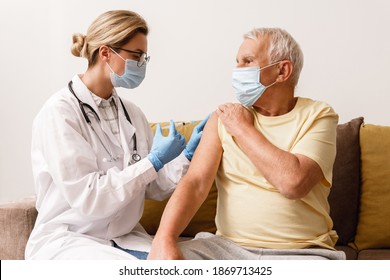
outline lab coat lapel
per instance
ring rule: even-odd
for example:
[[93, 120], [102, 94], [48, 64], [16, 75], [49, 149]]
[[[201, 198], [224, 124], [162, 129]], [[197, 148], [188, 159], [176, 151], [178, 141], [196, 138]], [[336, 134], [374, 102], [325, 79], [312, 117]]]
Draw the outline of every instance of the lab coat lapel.
[[[125, 155], [124, 158], [124, 166], [128, 166], [131, 161], [131, 156], [133, 153], [134, 145], [133, 141], [133, 137], [136, 132], [136, 128], [128, 121], [126, 117], [121, 103], [118, 96], [117, 100], [118, 108], [119, 127], [120, 131], [120, 137], [123, 150]], [[127, 111], [131, 119], [131, 112], [126, 108]]]

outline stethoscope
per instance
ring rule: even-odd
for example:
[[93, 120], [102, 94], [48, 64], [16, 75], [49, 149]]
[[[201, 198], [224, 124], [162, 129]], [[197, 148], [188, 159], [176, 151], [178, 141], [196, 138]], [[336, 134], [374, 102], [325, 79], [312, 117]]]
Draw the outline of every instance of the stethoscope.
[[[98, 122], [101, 128], [101, 121], [98, 115], [94, 109], [88, 104], [81, 101], [77, 96], [74, 91], [72, 86], [73, 82], [71, 80], [68, 84], [68, 87], [70, 91], [75, 97], [77, 100], [79, 104], [80, 109], [85, 119], [85, 120], [93, 132], [94, 132], [101, 144], [109, 155], [111, 159], [104, 158], [103, 161], [106, 162], [110, 162], [115, 161], [120, 157], [118, 156], [114, 156], [113, 152], [112, 151], [111, 146], [104, 132], [102, 134], [104, 135], [105, 139], [105, 140], [108, 144], [108, 149], [107, 147], [97, 133], [92, 125], [92, 123], [85, 110], [84, 107], [87, 107], [94, 115], [98, 121]], [[141, 156], [137, 153], [137, 146], [136, 133], [134, 133], [132, 137], [133, 144], [133, 148], [132, 161], [137, 162], [141, 160]], [[132, 124], [130, 117], [121, 99], [118, 97], [121, 103], [121, 105], [124, 111], [126, 119], [130, 122], [128, 123]]]

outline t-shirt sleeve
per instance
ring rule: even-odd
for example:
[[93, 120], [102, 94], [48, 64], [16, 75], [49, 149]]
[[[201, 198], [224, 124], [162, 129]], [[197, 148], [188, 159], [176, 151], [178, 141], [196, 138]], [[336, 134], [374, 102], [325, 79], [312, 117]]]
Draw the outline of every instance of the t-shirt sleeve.
[[326, 186], [331, 186], [332, 178], [333, 166], [336, 155], [336, 132], [338, 121], [338, 116], [330, 106], [326, 106], [315, 118], [308, 127], [294, 147], [293, 147], [291, 152], [295, 154], [300, 154], [308, 157], [315, 161], [320, 166], [325, 178], [322, 183]]

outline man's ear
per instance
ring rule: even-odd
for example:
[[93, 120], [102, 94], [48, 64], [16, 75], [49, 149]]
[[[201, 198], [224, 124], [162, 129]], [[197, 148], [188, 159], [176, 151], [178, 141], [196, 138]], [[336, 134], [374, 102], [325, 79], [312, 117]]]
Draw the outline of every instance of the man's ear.
[[284, 82], [288, 80], [291, 76], [294, 68], [292, 62], [288, 60], [284, 60], [280, 62], [278, 66], [279, 70], [279, 74], [276, 81], [280, 82]]
[[111, 56], [111, 52], [109, 47], [104, 45], [99, 47], [99, 56], [102, 61], [107, 62], [108, 62]]

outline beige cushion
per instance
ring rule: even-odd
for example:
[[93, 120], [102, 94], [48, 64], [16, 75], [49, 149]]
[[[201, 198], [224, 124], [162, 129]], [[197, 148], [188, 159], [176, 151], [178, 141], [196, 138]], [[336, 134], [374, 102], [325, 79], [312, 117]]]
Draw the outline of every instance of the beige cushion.
[[361, 155], [362, 167], [362, 181], [361, 200], [359, 222], [354, 243], [358, 250], [370, 248], [377, 248], [390, 247], [390, 127], [371, 125], [365, 125], [361, 127], [360, 134]]
[[[217, 192], [215, 185], [214, 184], [208, 196], [186, 229], [183, 231], [182, 236], [189, 237], [193, 237], [197, 233], [203, 231], [215, 233], [216, 229], [215, 223]], [[146, 200], [145, 205], [144, 212], [140, 222], [148, 233], [153, 235], [156, 233], [163, 211], [168, 200], [162, 201], [156, 201]], [[192, 133], [192, 131], [198, 122], [178, 126], [177, 129], [186, 139], [188, 141]], [[159, 123], [163, 127], [169, 126], [169, 122]], [[163, 129], [163, 135], [167, 135], [169, 129]], [[155, 132], [156, 124], [151, 124], [151, 127]]]
[[24, 253], [26, 244], [34, 225], [37, 216], [37, 212], [35, 208], [35, 197], [30, 197], [17, 202], [7, 203], [0, 205], [0, 236], [2, 237], [0, 240], [0, 259], [4, 260], [11, 259], [9, 260], [24, 259]]

